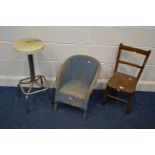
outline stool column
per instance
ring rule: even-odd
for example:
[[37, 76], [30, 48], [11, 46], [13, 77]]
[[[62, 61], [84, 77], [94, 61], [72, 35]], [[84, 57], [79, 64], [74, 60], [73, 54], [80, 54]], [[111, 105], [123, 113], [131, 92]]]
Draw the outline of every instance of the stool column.
[[28, 60], [30, 73], [31, 81], [34, 81], [35, 79], [35, 71], [34, 66], [33, 55], [28, 55]]

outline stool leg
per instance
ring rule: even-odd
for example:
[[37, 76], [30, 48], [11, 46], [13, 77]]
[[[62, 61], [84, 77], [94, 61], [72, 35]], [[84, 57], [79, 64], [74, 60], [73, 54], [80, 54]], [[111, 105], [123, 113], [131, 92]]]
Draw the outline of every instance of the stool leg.
[[18, 94], [19, 98], [21, 95], [21, 90], [19, 84], [17, 86]]
[[26, 112], [29, 113], [30, 111], [29, 103], [28, 99], [28, 95], [26, 95]]
[[43, 84], [43, 80], [41, 76], [40, 81], [42, 86]]
[[28, 55], [28, 59], [30, 74], [31, 80], [32, 82], [30, 87], [27, 93], [26, 98], [26, 112], [29, 113], [30, 111], [29, 103], [28, 98], [29, 92], [30, 94], [32, 87], [33, 89], [33, 81], [35, 81], [35, 71], [34, 66], [33, 55], [31, 54], [32, 55]]
[[27, 113], [31, 112], [30, 111], [29, 103], [30, 105], [30, 103], [28, 99], [29, 97], [29, 95], [28, 95], [31, 91], [31, 90], [33, 87], [34, 82], [32, 80], [32, 82], [28, 90], [26, 97], [26, 101], [27, 109]]

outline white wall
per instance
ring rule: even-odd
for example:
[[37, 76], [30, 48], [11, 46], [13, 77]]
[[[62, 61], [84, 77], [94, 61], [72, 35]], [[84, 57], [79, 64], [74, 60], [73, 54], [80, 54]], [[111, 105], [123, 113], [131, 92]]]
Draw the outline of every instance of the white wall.
[[[26, 56], [17, 54], [13, 51], [12, 46], [13, 42], [20, 38], [31, 37], [39, 38], [45, 42], [45, 49], [40, 53], [35, 55], [35, 62], [36, 74], [42, 74], [46, 76], [50, 80], [54, 81], [56, 73], [62, 62], [67, 58], [72, 55], [79, 54], [83, 54], [92, 56], [96, 58], [101, 62], [102, 66], [102, 72], [100, 78], [98, 82], [97, 88], [101, 88], [105, 87], [105, 83], [110, 76], [112, 75], [116, 58], [118, 46], [121, 42], [125, 44], [145, 49], [149, 49], [153, 51], [152, 52], [146, 67], [138, 84], [137, 90], [151, 91], [155, 91], [155, 27], [72, 27], [69, 26], [65, 27], [0, 27], [0, 86], [16, 86], [19, 79], [29, 75], [28, 64]], [[132, 73], [133, 71], [129, 69], [126, 70]]]

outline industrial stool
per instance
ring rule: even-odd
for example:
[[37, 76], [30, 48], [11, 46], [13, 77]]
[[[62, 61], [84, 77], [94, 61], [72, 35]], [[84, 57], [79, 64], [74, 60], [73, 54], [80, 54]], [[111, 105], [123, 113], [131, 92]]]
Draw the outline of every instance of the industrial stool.
[[[36, 39], [20, 39], [14, 43], [13, 47], [16, 52], [20, 54], [24, 54], [28, 56], [28, 60], [30, 73], [30, 77], [22, 79], [19, 81], [18, 86], [22, 92], [22, 93], [26, 95], [26, 100], [28, 100], [28, 95], [29, 95], [41, 92], [46, 90], [50, 88], [50, 84], [49, 83], [43, 75], [41, 75], [35, 76], [35, 71], [33, 58], [33, 54], [40, 52], [43, 48], [44, 47], [44, 43], [40, 40]], [[40, 88], [39, 90], [33, 90], [31, 89], [35, 86], [34, 85], [41, 87]], [[24, 89], [24, 85], [29, 85], [28, 90]]]

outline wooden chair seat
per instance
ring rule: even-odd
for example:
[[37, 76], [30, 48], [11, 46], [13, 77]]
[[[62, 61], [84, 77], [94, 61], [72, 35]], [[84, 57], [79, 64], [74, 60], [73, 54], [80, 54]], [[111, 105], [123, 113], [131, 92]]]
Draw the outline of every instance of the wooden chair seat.
[[108, 86], [114, 89], [116, 89], [120, 91], [122, 91], [128, 93], [133, 93], [135, 91], [138, 79], [134, 77], [123, 73], [115, 72], [111, 78], [110, 78], [108, 82]]

